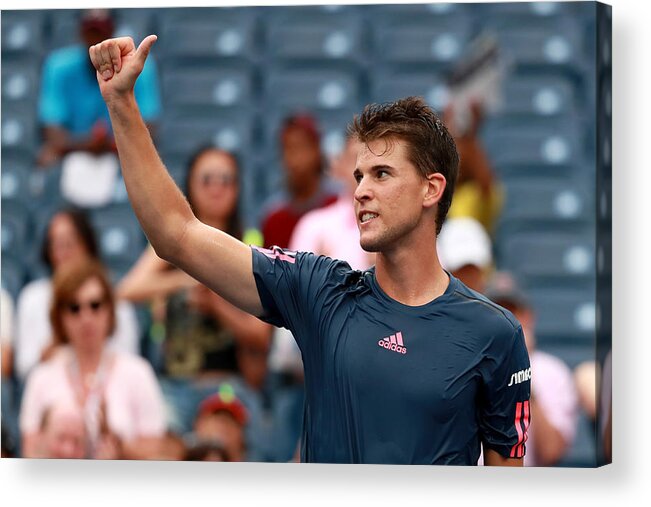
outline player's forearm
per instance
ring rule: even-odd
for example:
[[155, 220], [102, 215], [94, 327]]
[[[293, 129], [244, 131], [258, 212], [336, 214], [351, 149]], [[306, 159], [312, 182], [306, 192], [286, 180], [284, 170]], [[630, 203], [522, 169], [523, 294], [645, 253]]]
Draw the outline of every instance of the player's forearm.
[[133, 209], [147, 237], [159, 256], [168, 259], [174, 255], [185, 227], [193, 217], [190, 207], [164, 166], [155, 148], [149, 132], [141, 116], [133, 93], [107, 102], [125, 183]]

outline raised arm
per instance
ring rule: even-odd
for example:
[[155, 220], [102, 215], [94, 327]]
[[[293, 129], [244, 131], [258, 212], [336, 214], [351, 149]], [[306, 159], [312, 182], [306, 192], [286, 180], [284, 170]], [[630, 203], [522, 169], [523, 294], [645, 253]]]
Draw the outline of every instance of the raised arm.
[[137, 50], [131, 37], [110, 39], [89, 48], [90, 58], [97, 72], [97, 80], [110, 115], [126, 188], [133, 208], [144, 232], [158, 255], [182, 269], [238, 307], [254, 315], [262, 315], [262, 308], [252, 272], [252, 255], [249, 247], [225, 233], [202, 223], [194, 216], [185, 198], [168, 173], [155, 148], [148, 130], [139, 111], [134, 94], [134, 86], [156, 37], [152, 34], [144, 39]]

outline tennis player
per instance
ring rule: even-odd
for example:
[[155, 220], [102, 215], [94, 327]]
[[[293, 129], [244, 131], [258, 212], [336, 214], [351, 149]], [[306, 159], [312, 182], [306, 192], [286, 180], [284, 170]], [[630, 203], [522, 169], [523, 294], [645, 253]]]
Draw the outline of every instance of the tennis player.
[[347, 263], [311, 253], [254, 248], [198, 221], [158, 156], [134, 98], [134, 84], [157, 37], [151, 34], [136, 48], [131, 38], [110, 39], [88, 49], [101, 91], [109, 111], [130, 201], [143, 229], [159, 256], [173, 263], [241, 309], [275, 325], [289, 328], [297, 339], [304, 361], [306, 394], [301, 451], [302, 462], [475, 465], [482, 449], [486, 465], [521, 466], [530, 418], [529, 402], [531, 370], [521, 327], [512, 314], [469, 289], [443, 269], [439, 263], [435, 241], [449, 207], [458, 170], [458, 156], [454, 142], [444, 125], [421, 99], [407, 98], [391, 104], [367, 106], [348, 129], [362, 144], [354, 174], [358, 184], [354, 197], [362, 248], [377, 253], [376, 266], [364, 272], [352, 270]]

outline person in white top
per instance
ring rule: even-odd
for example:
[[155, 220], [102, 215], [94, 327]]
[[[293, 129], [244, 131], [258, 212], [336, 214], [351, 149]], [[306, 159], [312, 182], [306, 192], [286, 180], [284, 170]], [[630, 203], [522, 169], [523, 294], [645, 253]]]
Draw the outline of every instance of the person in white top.
[[[47, 277], [30, 282], [22, 289], [17, 302], [17, 319], [15, 347], [15, 371], [18, 379], [24, 382], [29, 372], [41, 361], [49, 357], [52, 351], [52, 331], [48, 315], [52, 297], [52, 279]], [[48, 225], [42, 247], [42, 259], [54, 275], [63, 266], [69, 263], [77, 263], [86, 258], [98, 259], [99, 255], [95, 236], [93, 230], [84, 213], [78, 210], [70, 209], [55, 213]], [[111, 347], [128, 353], [139, 354], [139, 331], [137, 318], [132, 304], [121, 300], [117, 305], [117, 323], [115, 331], [109, 341]]]
[[109, 349], [107, 339], [115, 327], [116, 319], [113, 291], [103, 268], [97, 261], [85, 260], [77, 264], [67, 265], [55, 274], [53, 290], [53, 303], [50, 315], [57, 350], [49, 360], [37, 366], [28, 377], [21, 408], [20, 423], [24, 457], [39, 457], [45, 435], [42, 424], [47, 413], [59, 405], [77, 405], [82, 412], [87, 436], [86, 457], [100, 459], [154, 459], [159, 456], [161, 441], [165, 431], [165, 410], [162, 394], [151, 366], [143, 358]]

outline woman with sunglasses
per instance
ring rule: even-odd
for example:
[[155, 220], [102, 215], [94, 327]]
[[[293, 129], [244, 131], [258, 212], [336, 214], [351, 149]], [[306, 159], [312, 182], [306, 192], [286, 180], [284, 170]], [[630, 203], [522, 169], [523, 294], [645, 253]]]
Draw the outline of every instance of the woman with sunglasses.
[[116, 326], [116, 307], [113, 291], [104, 269], [97, 261], [86, 260], [67, 266], [56, 272], [53, 282], [53, 298], [49, 315], [56, 343], [63, 346], [60, 352], [48, 361], [37, 366], [28, 377], [21, 408], [20, 421], [24, 457], [39, 457], [41, 446], [41, 425], [45, 414], [53, 407], [64, 404], [77, 404], [82, 411], [88, 437], [86, 457], [103, 459], [141, 459], [156, 458], [159, 454], [159, 445], [165, 430], [164, 405], [161, 392], [151, 366], [140, 357], [116, 351], [107, 346], [107, 340]]
[[[271, 326], [238, 309], [180, 270], [158, 257], [150, 245], [134, 267], [123, 279], [116, 289], [120, 297], [135, 302], [151, 301], [154, 320], [163, 340], [163, 370], [160, 380], [166, 400], [172, 408], [170, 426], [179, 433], [190, 432], [200, 402], [207, 396], [217, 391], [225, 380], [235, 386], [238, 397], [253, 404], [258, 397], [256, 392], [262, 385], [266, 375]], [[238, 215], [240, 187], [238, 161], [231, 153], [210, 146], [199, 149], [190, 159], [185, 182], [186, 196], [191, 207], [201, 221], [246, 242], [252, 243], [256, 240], [244, 236]]]
[[[30, 282], [22, 289], [17, 302], [15, 369], [18, 379], [23, 383], [34, 366], [52, 356], [56, 351], [56, 347], [52, 341], [52, 331], [48, 315], [52, 297], [52, 277], [48, 274], [54, 275], [64, 266], [78, 263], [86, 259], [100, 259], [100, 254], [95, 232], [85, 212], [75, 208], [66, 208], [57, 211], [50, 218], [43, 235], [40, 255], [42, 263], [47, 269], [48, 275]], [[109, 341], [110, 345], [117, 350], [138, 354], [140, 333], [136, 312], [132, 304], [126, 301], [118, 301], [116, 309], [116, 322], [115, 331]]]

